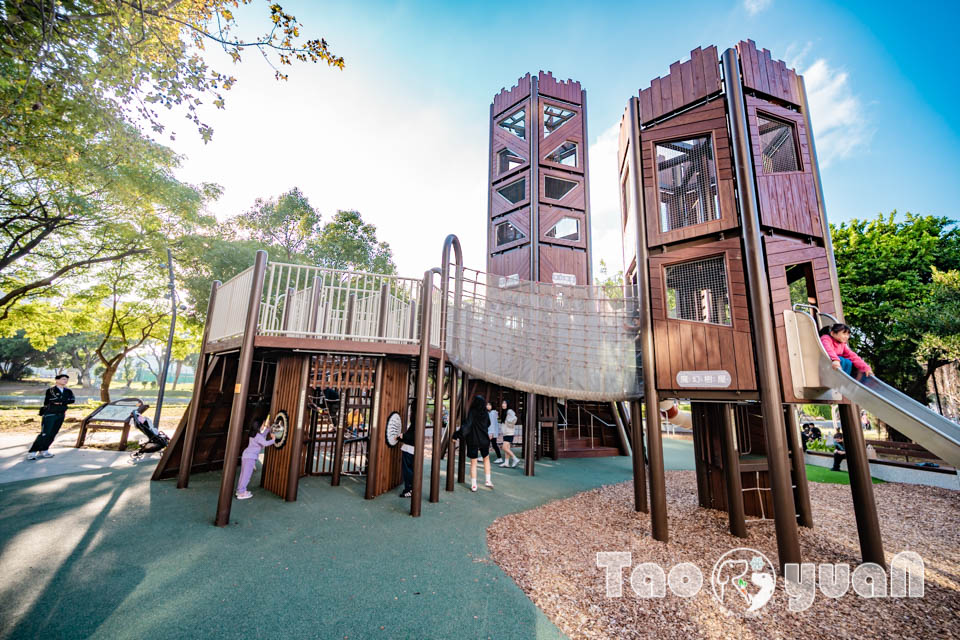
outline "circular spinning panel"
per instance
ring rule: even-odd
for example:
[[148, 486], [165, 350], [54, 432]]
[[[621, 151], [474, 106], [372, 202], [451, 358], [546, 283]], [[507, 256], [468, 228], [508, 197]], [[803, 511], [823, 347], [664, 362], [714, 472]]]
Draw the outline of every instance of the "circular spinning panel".
[[389, 447], [395, 447], [400, 440], [403, 430], [403, 426], [402, 419], [399, 413], [395, 411], [388, 416], [385, 432], [386, 441]]
[[273, 422], [270, 426], [270, 429], [276, 441], [276, 448], [284, 447], [289, 429], [289, 423], [287, 411], [280, 411]]

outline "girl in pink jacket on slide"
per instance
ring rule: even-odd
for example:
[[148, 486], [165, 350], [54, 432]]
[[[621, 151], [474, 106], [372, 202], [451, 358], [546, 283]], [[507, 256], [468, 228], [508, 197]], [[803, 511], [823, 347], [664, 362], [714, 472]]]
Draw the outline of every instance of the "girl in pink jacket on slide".
[[832, 361], [833, 369], [841, 369], [849, 375], [853, 375], [854, 367], [865, 376], [869, 376], [873, 374], [871, 367], [851, 349], [848, 344], [850, 337], [850, 327], [841, 323], [837, 323], [820, 330], [820, 339], [825, 351]]

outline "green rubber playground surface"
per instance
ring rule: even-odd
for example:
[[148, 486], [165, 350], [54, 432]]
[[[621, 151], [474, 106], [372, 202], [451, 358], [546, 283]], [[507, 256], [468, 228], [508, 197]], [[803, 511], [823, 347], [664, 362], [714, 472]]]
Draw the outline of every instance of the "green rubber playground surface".
[[[363, 482], [345, 476], [340, 487], [330, 487], [328, 477], [302, 479], [297, 503], [286, 503], [258, 488], [252, 500], [234, 502], [230, 527], [212, 527], [220, 473], [197, 474], [187, 490], [177, 491], [174, 481], [151, 482], [152, 465], [126, 469], [106, 469], [0, 485], [0, 637], [5, 638], [445, 638], [555, 638], [564, 636], [488, 557], [485, 529], [498, 516], [524, 510], [598, 486], [628, 480], [632, 474], [629, 457], [540, 461], [534, 478], [524, 478], [520, 469], [494, 470], [495, 491], [470, 492], [463, 484], [452, 494], [442, 491], [440, 504], [423, 503], [422, 518], [408, 517], [409, 502], [392, 492], [369, 502], [363, 499]], [[692, 443], [665, 438], [664, 449], [667, 469], [693, 469]]]

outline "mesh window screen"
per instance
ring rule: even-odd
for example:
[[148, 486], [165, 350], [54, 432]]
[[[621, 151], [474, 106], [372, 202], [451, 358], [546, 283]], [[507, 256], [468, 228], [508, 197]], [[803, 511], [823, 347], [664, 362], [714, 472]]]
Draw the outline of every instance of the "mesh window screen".
[[667, 314], [669, 318], [731, 326], [731, 315], [724, 259], [720, 256], [711, 258], [678, 264], [665, 267]]
[[716, 220], [720, 217], [717, 188], [717, 181], [711, 137], [703, 137], [656, 144], [661, 226], [663, 232]]
[[795, 143], [794, 127], [792, 123], [785, 122], [758, 115], [758, 123], [762, 155], [763, 173], [795, 172], [800, 170]]

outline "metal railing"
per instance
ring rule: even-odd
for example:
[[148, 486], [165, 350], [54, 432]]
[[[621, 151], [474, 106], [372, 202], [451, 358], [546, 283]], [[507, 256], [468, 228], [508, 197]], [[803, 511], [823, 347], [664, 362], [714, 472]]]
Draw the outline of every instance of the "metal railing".
[[[398, 344], [413, 344], [419, 342], [420, 332], [418, 312], [422, 297], [422, 284], [420, 280], [389, 275], [278, 263], [270, 263], [265, 278], [259, 325], [260, 335], [292, 337], [383, 342]], [[436, 320], [431, 342], [439, 346], [439, 326]], [[431, 304], [439, 304], [439, 292], [433, 291]]]

